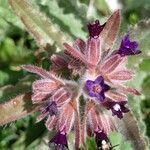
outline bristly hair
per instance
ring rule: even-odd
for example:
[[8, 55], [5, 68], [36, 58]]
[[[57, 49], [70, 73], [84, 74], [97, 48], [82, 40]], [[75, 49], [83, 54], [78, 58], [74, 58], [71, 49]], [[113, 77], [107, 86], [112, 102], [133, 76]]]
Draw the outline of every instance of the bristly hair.
[[[75, 137], [74, 144], [75, 149], [79, 149], [81, 146], [86, 147], [85, 142], [87, 136], [94, 136], [97, 145], [97, 150], [99, 147], [104, 149], [107, 143], [111, 144], [108, 137], [109, 133], [119, 128], [116, 123], [120, 121], [130, 110], [128, 104], [128, 98], [126, 94], [130, 93], [131, 94], [140, 95], [140, 92], [133, 88], [126, 86], [126, 82], [132, 80], [133, 76], [133, 72], [126, 67], [128, 56], [140, 54], [139, 46], [137, 41], [133, 41], [129, 38], [129, 34], [122, 38], [122, 41], [118, 49], [113, 52], [112, 48], [118, 33], [120, 24], [120, 10], [116, 10], [102, 26], [98, 20], [93, 23], [88, 24], [89, 37], [86, 42], [79, 38], [74, 42], [72, 46], [67, 43], [64, 43], [64, 54], [55, 54], [51, 56], [52, 66], [49, 71], [47, 71], [37, 66], [27, 65], [22, 66], [22, 68], [32, 73], [36, 74], [41, 78], [32, 83], [32, 102], [42, 107], [39, 109], [40, 113], [37, 119], [39, 121], [47, 117], [46, 126], [49, 131], [55, 131], [56, 135], [50, 140], [49, 145], [53, 144], [61, 150], [68, 148], [67, 135], [71, 132], [73, 132]], [[65, 79], [62, 76], [58, 77], [61, 70], [69, 70], [70, 80]], [[108, 147], [112, 149], [118, 145]], [[84, 112], [81, 117], [81, 111]], [[83, 101], [85, 105], [82, 105]]]

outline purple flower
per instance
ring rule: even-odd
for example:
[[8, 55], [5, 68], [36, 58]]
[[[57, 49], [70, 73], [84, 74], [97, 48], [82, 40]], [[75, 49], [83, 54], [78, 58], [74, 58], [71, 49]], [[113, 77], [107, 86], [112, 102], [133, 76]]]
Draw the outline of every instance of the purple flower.
[[58, 110], [56, 102], [53, 101], [51, 102], [46, 106], [42, 109], [42, 114], [48, 113], [50, 116], [57, 115], [58, 114]]
[[107, 136], [104, 131], [99, 131], [94, 133], [96, 134], [95, 139], [97, 146], [98, 149], [103, 149], [106, 145], [110, 146], [107, 148], [111, 148], [111, 144]]
[[97, 150], [102, 150], [106, 149], [111, 150], [115, 147], [119, 145], [120, 144], [118, 144], [114, 146], [113, 147], [109, 139], [106, 134], [102, 129], [101, 131], [99, 131], [95, 132], [96, 136], [95, 135], [95, 139], [97, 146]]
[[[42, 119], [47, 118], [45, 125], [49, 131], [57, 131], [56, 135], [48, 143], [57, 146], [53, 149], [63, 150], [68, 148], [67, 138], [67, 134], [73, 132], [74, 137], [73, 141], [75, 149], [82, 149], [81, 146], [86, 149], [85, 141], [88, 135], [93, 137], [93, 131], [98, 149], [107, 149], [112, 150], [113, 148], [107, 136], [109, 135], [111, 131], [117, 130], [120, 128], [119, 121], [128, 110], [130, 109], [126, 108], [127, 98], [125, 94], [129, 93], [137, 95], [141, 94], [135, 89], [124, 84], [133, 78], [133, 73], [126, 68], [127, 64], [126, 57], [121, 57], [123, 56], [137, 54], [141, 52], [138, 48], [138, 43], [129, 39], [129, 35], [126, 35], [122, 40], [120, 47], [116, 51], [111, 54], [109, 50], [112, 49], [112, 43], [114, 43], [118, 33], [121, 17], [120, 19], [120, 10], [116, 10], [105, 24], [101, 25], [98, 20], [88, 25], [89, 35], [90, 37], [85, 41], [79, 38], [74, 42], [72, 46], [64, 40], [64, 53], [51, 58], [52, 64], [53, 66], [46, 70], [40, 67], [31, 65], [25, 65], [21, 67], [29, 72], [37, 74], [40, 78], [32, 84], [32, 103], [38, 106], [32, 108], [39, 109], [41, 113], [38, 117], [37, 121], [41, 121]], [[143, 140], [138, 138], [140, 147], [145, 147], [144, 142], [139, 142]], [[65, 75], [66, 70], [68, 74], [71, 78]], [[128, 131], [125, 125], [123, 130]], [[106, 111], [112, 112], [112, 116]], [[116, 118], [119, 123], [117, 125]], [[15, 102], [16, 99], [12, 101]], [[84, 100], [84, 105], [82, 104]], [[80, 115], [80, 110], [82, 111]], [[130, 127], [129, 132], [131, 132]]]
[[53, 143], [57, 145], [57, 146], [60, 150], [64, 150], [66, 146], [67, 149], [68, 148], [67, 137], [66, 138], [66, 133], [62, 132], [64, 131], [60, 132], [60, 131], [50, 140], [49, 144], [50, 146], [52, 142]]
[[122, 40], [121, 45], [117, 53], [121, 55], [121, 56], [132, 55], [140, 54], [142, 52], [139, 50], [139, 46], [137, 42], [135, 41], [131, 41], [129, 38], [129, 34], [127, 34]]
[[106, 84], [104, 82], [104, 78], [102, 76], [98, 76], [95, 81], [87, 80], [85, 86], [89, 95], [89, 96], [94, 97], [95, 97], [102, 102], [104, 101], [105, 97], [104, 93], [111, 88]]
[[104, 104], [109, 110], [110, 108], [113, 114], [114, 116], [115, 114], [118, 118], [122, 119], [120, 118], [123, 118], [123, 113], [125, 113], [129, 112], [129, 109], [124, 106], [127, 104], [127, 101], [116, 102], [114, 101], [110, 101], [108, 102], [107, 102]]
[[88, 24], [89, 36], [93, 38], [98, 38], [100, 33], [103, 29], [105, 25], [106, 24], [100, 25], [100, 24], [99, 20], [96, 20], [95, 23], [91, 24], [90, 23]]

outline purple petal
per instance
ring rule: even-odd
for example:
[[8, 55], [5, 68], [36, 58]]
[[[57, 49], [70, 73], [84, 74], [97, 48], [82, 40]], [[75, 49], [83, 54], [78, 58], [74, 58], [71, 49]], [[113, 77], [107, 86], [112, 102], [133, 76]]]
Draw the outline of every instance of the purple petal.
[[96, 97], [99, 101], [103, 102], [105, 99], [105, 97], [104, 92], [110, 89], [110, 87], [108, 85], [104, 83], [104, 78], [102, 76], [98, 76], [95, 80], [96, 81], [87, 80], [85, 86], [89, 95], [89, 96], [94, 97]]
[[63, 147], [67, 147], [68, 149], [67, 136], [66, 138], [66, 133], [64, 134], [59, 131], [54, 137], [50, 140], [49, 145], [52, 143], [54, 143], [54, 144], [59, 145], [59, 148], [60, 146], [62, 150], [65, 148]]
[[98, 76], [94, 82], [97, 84], [100, 84], [98, 85], [104, 84], [104, 80], [102, 76]]
[[110, 86], [106, 85], [108, 84], [104, 84], [103, 83], [102, 88], [104, 92], [110, 90]]
[[99, 94], [94, 92], [95, 91], [89, 91], [89, 96], [94, 97], [99, 97]]
[[58, 110], [56, 102], [53, 101], [51, 102], [47, 105], [42, 113], [44, 113], [48, 112], [51, 116], [56, 115], [58, 114]]
[[96, 133], [95, 140], [98, 148], [102, 148], [103, 143], [101, 142], [105, 141], [107, 144], [109, 141], [109, 140], [107, 136], [104, 132], [105, 131], [100, 131], [98, 132], [94, 132]]
[[131, 49], [137, 49], [139, 45], [136, 41], [133, 41], [132, 43], [131, 41], [129, 45]]
[[129, 34], [125, 35], [125, 36], [122, 40], [122, 44], [127, 45], [130, 43]]
[[98, 38], [99, 36], [99, 35], [103, 29], [105, 25], [106, 24], [100, 25], [100, 24], [99, 20], [96, 20], [95, 23], [91, 24], [88, 24], [88, 28], [90, 37], [94, 38]]
[[140, 49], [139, 51], [139, 46], [137, 42], [135, 41], [131, 41], [129, 38], [129, 34], [127, 34], [122, 40], [121, 45], [117, 53], [121, 55], [122, 56], [131, 55], [135, 55], [141, 53]]
[[99, 101], [100, 100], [102, 102], [104, 102], [105, 98], [104, 91], [101, 91], [97, 97]]
[[113, 116], [114, 115], [115, 115], [120, 119], [124, 118], [123, 117], [123, 115], [122, 111], [116, 111], [112, 109]]
[[85, 85], [87, 89], [87, 90], [91, 91], [93, 89], [94, 83], [93, 81], [89, 80], [87, 80]]
[[122, 108], [122, 112], [125, 113], [129, 112], [130, 110], [127, 108], [123, 106]]
[[115, 114], [118, 118], [122, 119], [123, 117], [123, 113], [125, 113], [129, 112], [129, 109], [125, 107], [125, 106], [127, 102], [127, 101], [116, 102], [114, 101], [108, 101], [103, 104], [107, 109], [111, 109], [111, 110], [113, 114], [114, 116]]
[[[127, 104], [127, 101], [120, 101], [122, 102], [118, 102], [121, 106], [125, 106], [123, 105]], [[114, 101], [114, 103], [115, 103], [115, 102]]]
[[138, 54], [142, 53], [140, 50], [136, 50], [134, 54]]
[[121, 105], [121, 111], [124, 113], [126, 113], [130, 111], [130, 110], [123, 105]]

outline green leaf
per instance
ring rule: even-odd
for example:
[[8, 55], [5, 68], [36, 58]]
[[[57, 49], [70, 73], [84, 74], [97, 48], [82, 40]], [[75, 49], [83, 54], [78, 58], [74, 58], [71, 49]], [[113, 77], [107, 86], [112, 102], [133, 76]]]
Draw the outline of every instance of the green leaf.
[[143, 113], [142, 114], [147, 128], [146, 129], [146, 133], [149, 138], [150, 136], [150, 121], [149, 123], [150, 117], [150, 108], [149, 110], [150, 106], [150, 98], [146, 98], [148, 99], [144, 99], [142, 102], [142, 106], [141, 104], [142, 108], [141, 106], [142, 110]]
[[[129, 86], [130, 84], [131, 86], [137, 88], [135, 89], [141, 90], [142, 82], [143, 84], [144, 79], [147, 75], [144, 71], [138, 70], [136, 70], [136, 73], [134, 78], [131, 82], [130, 80]], [[135, 68], [134, 67], [134, 69], [135, 69]]]
[[[123, 12], [124, 11], [127, 18], [129, 17], [129, 18], [130, 19], [130, 17], [133, 13], [134, 14], [138, 16], [140, 21], [142, 19], [144, 18], [147, 19], [149, 18], [150, 11], [150, 7], [149, 0], [144, 0], [138, 2], [138, 4], [136, 0], [125, 0], [127, 1], [123, 0], [121, 0], [118, 2], [122, 2], [124, 10], [123, 8]], [[128, 21], [130, 24], [130, 20], [129, 21], [128, 19]], [[141, 10], [143, 11], [138, 11]]]
[[95, 6], [102, 14], [106, 15], [110, 15], [111, 13], [111, 12], [105, 0], [95, 0]]
[[19, 81], [15, 86], [11, 85], [7, 85], [0, 88], [0, 103], [3, 103], [7, 101], [11, 98], [16, 96], [20, 94], [27, 93], [25, 92], [30, 92], [31, 90], [31, 84], [32, 82], [35, 78], [32, 76], [27, 76], [21, 80], [20, 79], [20, 83]]
[[10, 24], [12, 24], [18, 27], [23, 29], [23, 27], [20, 20], [18, 19], [16, 15], [14, 15], [9, 7], [8, 2], [8, 0], [0, 0], [0, 21], [1, 19], [0, 24], [0, 30], [2, 27], [5, 31], [6, 29], [9, 25]]
[[4, 83], [6, 83], [9, 79], [9, 74], [5, 72], [1, 71], [0, 72], [0, 86], [4, 85]]
[[16, 48], [15, 44], [13, 40], [9, 38], [5, 38], [5, 39], [1, 45], [0, 46], [1, 51], [0, 54], [1, 62], [7, 62], [8, 60], [11, 61], [11, 59], [9, 58], [14, 57], [15, 48]]
[[29, 32], [33, 35], [37, 42], [37, 44], [43, 47], [47, 47], [45, 46], [54, 44], [55, 41], [57, 45], [61, 50], [63, 47], [63, 43], [66, 41], [70, 42], [70, 37], [69, 37], [61, 31], [55, 26], [54, 25], [50, 20], [40, 13], [34, 9], [32, 7], [26, 0], [9, 0], [9, 2], [11, 6], [14, 11], [20, 18], [26, 27]]
[[93, 137], [87, 137], [86, 142], [86, 144], [88, 148], [88, 150], [91, 150], [96, 149], [96, 145], [95, 138]]
[[87, 5], [84, 4], [79, 1], [81, 0], [65, 0], [67, 1], [55, 0], [58, 1], [59, 5], [59, 6], [64, 8], [64, 12], [67, 13], [74, 13], [77, 17], [78, 18], [79, 18], [84, 21], [86, 21], [87, 18], [86, 17], [87, 13], [86, 15], [87, 11]]
[[150, 75], [148, 75], [144, 80], [143, 84], [142, 85], [142, 90], [143, 94], [147, 97], [145, 98], [150, 98]]
[[117, 146], [113, 149], [118, 150], [133, 150], [132, 146], [131, 148], [131, 143], [130, 142], [125, 140], [122, 134], [121, 134], [117, 132], [112, 132], [109, 136], [109, 138], [112, 144], [112, 146]]
[[44, 2], [41, 0], [38, 1], [38, 2], [40, 6], [40, 10], [45, 13], [48, 17], [53, 19], [53, 23], [55, 23], [64, 31], [70, 35], [75, 38], [78, 37], [85, 39], [85, 38], [87, 34], [82, 30], [85, 28], [86, 24], [86, 17], [85, 13], [87, 8], [85, 7], [87, 6], [78, 2], [80, 1], [76, 0], [67, 0], [63, 1], [59, 0], [54, 0], [48, 1], [50, 0], [45, 0]]
[[141, 70], [146, 72], [149, 73], [150, 73], [150, 58], [148, 59], [143, 59], [142, 63], [139, 65], [139, 66]]
[[131, 112], [130, 110], [130, 112], [124, 115], [123, 119], [114, 118], [115, 123], [118, 130], [118, 132], [119, 132], [123, 135], [124, 135], [125, 138], [131, 142], [131, 147], [132, 145], [133, 149], [139, 150], [143, 149], [141, 150], [146, 150], [146, 144], [142, 133], [141, 132], [136, 119]]
[[32, 122], [32, 119], [29, 123], [29, 125], [26, 131], [26, 133], [25, 146], [27, 147], [33, 142], [36, 140], [41, 138], [45, 132], [46, 131], [46, 127], [45, 126], [44, 121], [42, 121], [38, 123], [35, 124], [35, 118]]
[[27, 48], [23, 47], [24, 46], [20, 43], [17, 43], [16, 45], [15, 41], [11, 38], [7, 37], [0, 43], [0, 50], [1, 48], [0, 55], [0, 66], [3, 68], [5, 68], [5, 66], [10, 65], [15, 65], [19, 66], [17, 65], [24, 63], [31, 62], [34, 58], [32, 51], [29, 51]]
[[32, 104], [31, 99], [31, 93], [25, 93], [27, 94], [22, 94], [10, 100], [10, 101], [3, 104], [0, 104], [0, 126], [22, 118], [36, 111], [38, 107], [37, 106]]

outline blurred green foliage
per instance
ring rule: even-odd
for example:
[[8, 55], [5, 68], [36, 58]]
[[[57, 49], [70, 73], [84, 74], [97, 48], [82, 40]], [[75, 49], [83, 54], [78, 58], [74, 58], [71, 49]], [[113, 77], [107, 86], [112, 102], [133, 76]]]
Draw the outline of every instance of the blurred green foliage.
[[[22, 64], [35, 63], [33, 64], [39, 63], [39, 61], [42, 57], [41, 63], [46, 69], [49, 64], [47, 62], [49, 55], [47, 52], [39, 51], [39, 48], [36, 44], [32, 37], [25, 29], [21, 22], [12, 11], [9, 6], [7, 0], [0, 0], [0, 91], [0, 102], [2, 102], [3, 92], [2, 87], [9, 84], [15, 84], [26, 76], [26, 73], [21, 70], [19, 66]], [[144, 125], [142, 122], [142, 130], [146, 125], [146, 135], [150, 137], [150, 73], [150, 52], [148, 52], [150, 45], [149, 38], [150, 40], [150, 31], [149, 27], [150, 23], [146, 25], [146, 23], [141, 24], [138, 28], [128, 28], [129, 25], [134, 25], [139, 22], [143, 19], [149, 19], [150, 15], [150, 5], [149, 0], [138, 1], [134, 0], [121, 0], [118, 2], [122, 3], [123, 9], [123, 20], [121, 28], [121, 31], [130, 31], [135, 30], [134, 35], [135, 38], [140, 41], [140, 45], [143, 52], [142, 56], [130, 59], [130, 63], [133, 65], [137, 75], [135, 79], [131, 84], [136, 87], [142, 91], [142, 96], [139, 98], [135, 97], [131, 97], [132, 102], [131, 100], [130, 104], [132, 105], [134, 111], [141, 121], [144, 120]], [[96, 0], [96, 4], [94, 8], [94, 18], [86, 18], [88, 8], [89, 0], [67, 0], [63, 1], [59, 0], [29, 0], [35, 8], [39, 10], [43, 13], [48, 17], [52, 18], [53, 23], [55, 24], [62, 30], [74, 38], [79, 37], [84, 39], [87, 35], [86, 30], [86, 24], [89, 20], [97, 18], [103, 20], [106, 18], [106, 15], [110, 14], [110, 9], [105, 0]], [[44, 136], [48, 136], [46, 130], [44, 126], [44, 122], [42, 122], [35, 124], [35, 115], [33, 115], [6, 126], [0, 127], [0, 150], [5, 150], [10, 149], [17, 150], [21, 150], [25, 149], [30, 150], [36, 149], [36, 145], [40, 145], [44, 146]], [[113, 133], [109, 136], [113, 144], [113, 145], [120, 144], [119, 146], [114, 149], [119, 150], [132, 150], [130, 143], [122, 142], [124, 140], [122, 136], [118, 133]], [[87, 139], [87, 143], [89, 146], [89, 150], [92, 150], [95, 145], [92, 139]], [[36, 49], [38, 54], [38, 59], [35, 53]], [[9, 95], [6, 96], [11, 98], [11, 94]]]

